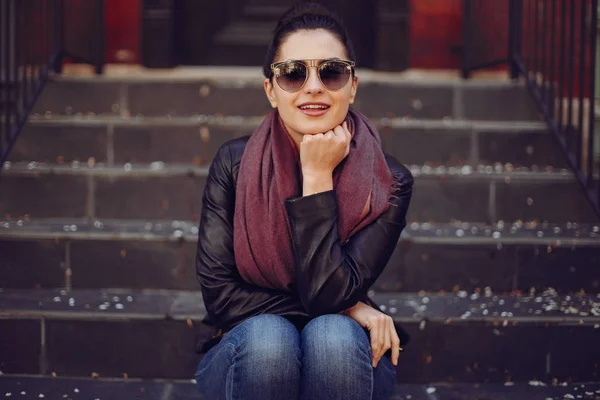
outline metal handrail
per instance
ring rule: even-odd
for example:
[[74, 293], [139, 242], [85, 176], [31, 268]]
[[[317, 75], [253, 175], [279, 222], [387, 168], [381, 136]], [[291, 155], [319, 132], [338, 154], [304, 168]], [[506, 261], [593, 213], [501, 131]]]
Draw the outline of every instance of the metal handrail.
[[523, 81], [563, 152], [568, 163], [596, 212], [600, 218], [600, 161], [594, 151], [596, 142], [600, 140], [595, 132], [596, 88], [597, 77], [595, 71], [599, 51], [597, 47], [598, 25], [598, 0], [507, 0], [509, 8], [505, 21], [508, 37], [504, 60], [495, 60], [491, 63], [480, 59], [473, 63], [477, 50], [472, 43], [472, 38], [482, 35], [477, 24], [492, 16], [483, 14], [494, 10], [501, 1], [473, 0], [464, 0], [463, 59], [463, 77], [468, 78], [473, 70], [496, 65], [507, 64], [512, 78]]
[[104, 34], [103, 11], [103, 0], [94, 0], [94, 13], [97, 26], [96, 38], [97, 42], [96, 59], [91, 61], [66, 52], [64, 44], [65, 28], [65, 0], [0, 0], [0, 167], [4, 163], [24, 126], [35, 103], [52, 73], [61, 73], [63, 60], [67, 59], [93, 64], [97, 73], [101, 73], [104, 62], [103, 40]]

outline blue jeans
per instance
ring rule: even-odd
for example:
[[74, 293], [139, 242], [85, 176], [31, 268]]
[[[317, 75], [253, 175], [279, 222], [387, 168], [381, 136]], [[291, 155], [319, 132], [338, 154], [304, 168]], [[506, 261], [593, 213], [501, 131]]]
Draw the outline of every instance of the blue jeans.
[[368, 335], [358, 323], [349, 317], [335, 314], [325, 315], [312, 319], [300, 333], [294, 325], [283, 317], [271, 314], [262, 314], [248, 319], [228, 332], [223, 339], [202, 358], [195, 376], [200, 393], [208, 400], [258, 399], [265, 400], [318, 400], [322, 399], [365, 400], [386, 400], [392, 397], [396, 381], [396, 371], [388, 356], [383, 356], [376, 368], [372, 368], [372, 352]]

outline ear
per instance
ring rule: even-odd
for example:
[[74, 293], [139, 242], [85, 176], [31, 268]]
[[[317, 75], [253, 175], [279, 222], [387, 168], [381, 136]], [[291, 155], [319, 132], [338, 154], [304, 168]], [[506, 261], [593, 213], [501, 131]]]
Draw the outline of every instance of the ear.
[[264, 89], [267, 97], [272, 107], [273, 108], [277, 108], [277, 103], [275, 98], [273, 85], [271, 81], [272, 80], [266, 79], [264, 81]]
[[353, 79], [351, 90], [351, 92], [349, 104], [353, 104], [354, 103], [357, 91], [358, 83], [358, 76], [355, 75]]

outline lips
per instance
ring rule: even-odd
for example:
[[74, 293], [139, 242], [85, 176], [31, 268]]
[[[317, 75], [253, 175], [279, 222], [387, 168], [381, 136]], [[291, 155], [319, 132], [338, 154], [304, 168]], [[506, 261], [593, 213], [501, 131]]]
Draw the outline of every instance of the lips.
[[312, 102], [308, 103], [304, 103], [297, 107], [306, 115], [314, 117], [323, 115], [329, 110], [330, 106], [325, 103]]

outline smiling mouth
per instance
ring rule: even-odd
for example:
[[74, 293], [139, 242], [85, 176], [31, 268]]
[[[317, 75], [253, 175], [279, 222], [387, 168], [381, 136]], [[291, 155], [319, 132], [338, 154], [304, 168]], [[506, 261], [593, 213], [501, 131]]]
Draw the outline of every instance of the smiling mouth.
[[314, 105], [310, 104], [312, 105], [305, 105], [298, 107], [302, 110], [325, 110], [329, 108], [329, 106], [325, 105]]

